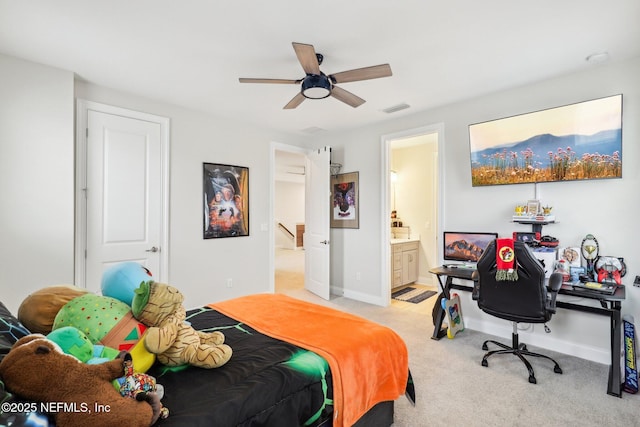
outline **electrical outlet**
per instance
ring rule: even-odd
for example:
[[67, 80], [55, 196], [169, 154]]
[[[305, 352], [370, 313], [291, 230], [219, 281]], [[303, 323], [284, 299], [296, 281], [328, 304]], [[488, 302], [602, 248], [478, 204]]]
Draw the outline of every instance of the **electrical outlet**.
[[633, 285], [639, 287], [640, 287], [640, 276], [636, 275], [638, 276], [635, 276], [635, 279]]
[[231, 277], [230, 279], [229, 277], [227, 280], [227, 288], [231, 288], [233, 286], [232, 281]]
[[361, 280], [361, 274], [362, 273], [358, 272], [356, 274], [356, 280], [359, 281]]

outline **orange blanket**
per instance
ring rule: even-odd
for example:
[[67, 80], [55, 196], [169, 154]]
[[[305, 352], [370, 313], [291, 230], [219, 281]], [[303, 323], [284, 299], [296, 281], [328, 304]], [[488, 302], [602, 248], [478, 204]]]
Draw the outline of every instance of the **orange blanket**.
[[405, 343], [395, 332], [388, 328], [359, 317], [336, 310], [277, 294], [256, 294], [209, 305], [221, 313], [240, 321], [269, 336], [289, 342], [316, 353], [325, 358], [329, 364], [333, 378], [334, 426], [352, 426], [362, 415], [379, 402], [396, 399], [404, 393], [408, 377], [408, 355]]

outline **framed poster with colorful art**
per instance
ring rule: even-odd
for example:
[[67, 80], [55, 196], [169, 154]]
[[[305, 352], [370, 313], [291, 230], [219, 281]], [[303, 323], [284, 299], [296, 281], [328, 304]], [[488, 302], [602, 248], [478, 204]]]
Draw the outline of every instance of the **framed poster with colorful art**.
[[204, 212], [204, 230], [203, 235], [204, 239], [245, 236], [249, 236], [249, 171], [247, 167], [210, 163], [203, 163], [203, 190]]
[[339, 174], [331, 176], [331, 205], [330, 228], [359, 228], [359, 207], [358, 194], [359, 190], [358, 177], [358, 172]]

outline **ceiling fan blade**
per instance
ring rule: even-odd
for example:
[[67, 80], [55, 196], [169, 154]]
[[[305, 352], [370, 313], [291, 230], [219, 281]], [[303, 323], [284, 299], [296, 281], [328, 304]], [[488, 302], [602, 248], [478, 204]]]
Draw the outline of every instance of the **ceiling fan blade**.
[[373, 66], [350, 70], [333, 74], [329, 77], [336, 83], [342, 83], [365, 80], [391, 76], [392, 74], [391, 68], [389, 64], [380, 64], [382, 65]]
[[242, 83], [261, 83], [284, 84], [298, 84], [302, 81], [298, 80], [282, 79], [274, 79], [254, 78], [239, 78], [239, 82]]
[[302, 67], [306, 74], [320, 75], [319, 65], [315, 50], [313, 45], [299, 43], [293, 42], [292, 44], [298, 59]]
[[352, 93], [341, 88], [337, 86], [333, 86], [331, 92], [331, 96], [355, 108], [361, 105], [367, 101], [357, 96]]
[[284, 106], [283, 109], [293, 109], [300, 105], [305, 99], [305, 97], [301, 94], [303, 93], [298, 93], [295, 97], [290, 100], [289, 103]]

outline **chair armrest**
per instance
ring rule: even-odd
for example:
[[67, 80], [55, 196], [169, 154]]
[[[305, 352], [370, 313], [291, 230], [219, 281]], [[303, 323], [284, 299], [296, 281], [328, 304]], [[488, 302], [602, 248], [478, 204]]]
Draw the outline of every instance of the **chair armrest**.
[[555, 272], [551, 274], [551, 275], [548, 282], [548, 289], [552, 292], [557, 293], [560, 289], [562, 285], [562, 281], [563, 277], [561, 273], [555, 273]]
[[471, 279], [473, 280], [472, 300], [477, 301], [479, 298], [479, 275], [476, 269], [475, 271], [473, 271]]
[[556, 298], [560, 289], [562, 285], [562, 281], [563, 277], [561, 273], [552, 273], [549, 278], [547, 287], [548, 291], [547, 309], [552, 313], [556, 313]]

